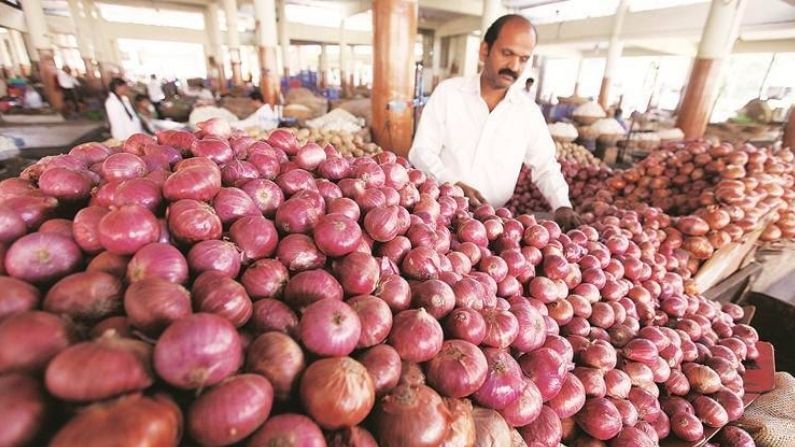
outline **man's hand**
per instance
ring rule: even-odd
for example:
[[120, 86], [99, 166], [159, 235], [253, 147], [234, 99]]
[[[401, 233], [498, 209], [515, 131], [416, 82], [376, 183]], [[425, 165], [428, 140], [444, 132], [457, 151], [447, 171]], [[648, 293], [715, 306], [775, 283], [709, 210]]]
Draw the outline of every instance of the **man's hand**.
[[463, 190], [464, 194], [474, 206], [478, 206], [487, 202], [478, 190], [462, 182], [457, 182], [455, 186], [459, 186]]
[[566, 207], [562, 207], [555, 210], [554, 215], [554, 219], [562, 229], [564, 232], [577, 227], [582, 224], [581, 218], [572, 208]]

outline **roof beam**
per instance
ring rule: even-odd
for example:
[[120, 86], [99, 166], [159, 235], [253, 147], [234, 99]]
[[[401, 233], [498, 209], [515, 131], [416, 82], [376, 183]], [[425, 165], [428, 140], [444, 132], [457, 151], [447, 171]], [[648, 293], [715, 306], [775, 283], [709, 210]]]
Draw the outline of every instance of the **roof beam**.
[[736, 41], [732, 51], [734, 53], [768, 53], [791, 52], [795, 52], [795, 39], [778, 39], [776, 40], [758, 40], [748, 41], [740, 40]]
[[457, 19], [454, 19], [447, 22], [438, 27], [436, 31], [440, 37], [446, 37], [455, 35], [468, 34], [477, 30], [480, 30], [481, 22], [480, 17], [472, 17], [468, 16]]
[[467, 15], [480, 17], [483, 13], [483, 0], [458, 0], [454, 1], [444, 0], [419, 0], [419, 7], [421, 8]]

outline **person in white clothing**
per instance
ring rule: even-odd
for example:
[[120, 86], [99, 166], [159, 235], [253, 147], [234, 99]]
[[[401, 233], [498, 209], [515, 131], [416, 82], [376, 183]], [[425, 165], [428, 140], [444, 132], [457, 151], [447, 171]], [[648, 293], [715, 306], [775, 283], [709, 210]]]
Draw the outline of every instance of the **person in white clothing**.
[[523, 162], [530, 168], [534, 182], [548, 202], [554, 213], [555, 220], [564, 228], [571, 228], [581, 223], [579, 217], [573, 210], [568, 196], [569, 190], [556, 158], [556, 149], [540, 109], [523, 91], [524, 83], [520, 81], [536, 44], [536, 33], [530, 22], [520, 15], [509, 14], [499, 18], [487, 30], [480, 48], [480, 57], [484, 68], [479, 76], [451, 78], [439, 84], [424, 107], [408, 159], [417, 167], [442, 182], [456, 183], [473, 204], [489, 203], [495, 206], [503, 206], [511, 198]]
[[148, 83], [147, 84], [147, 92], [149, 99], [159, 113], [160, 103], [165, 100], [165, 94], [163, 90], [161, 82], [158, 80], [154, 74], [152, 74]]
[[142, 133], [144, 130], [140, 119], [126, 94], [129, 88], [124, 80], [119, 78], [113, 78], [109, 85], [109, 92], [108, 97], [105, 102], [105, 109], [110, 126], [112, 137], [116, 140], [121, 141], [125, 140], [130, 136], [136, 133]]
[[[64, 100], [64, 105], [71, 104], [74, 112], [79, 111], [79, 100], [76, 89], [80, 84], [74, 76], [73, 77], [69, 66], [64, 65], [61, 69], [57, 71], [57, 82], [63, 94]], [[65, 110], [66, 113], [72, 112], [69, 110]]]

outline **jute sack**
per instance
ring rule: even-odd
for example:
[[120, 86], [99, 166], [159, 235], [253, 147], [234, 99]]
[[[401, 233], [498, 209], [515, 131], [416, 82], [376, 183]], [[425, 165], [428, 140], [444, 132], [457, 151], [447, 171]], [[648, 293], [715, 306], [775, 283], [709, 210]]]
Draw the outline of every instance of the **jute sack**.
[[775, 376], [776, 389], [761, 396], [749, 406], [737, 424], [748, 431], [754, 439], [758, 447], [790, 447], [795, 446], [795, 378], [790, 374], [783, 372], [778, 372]]

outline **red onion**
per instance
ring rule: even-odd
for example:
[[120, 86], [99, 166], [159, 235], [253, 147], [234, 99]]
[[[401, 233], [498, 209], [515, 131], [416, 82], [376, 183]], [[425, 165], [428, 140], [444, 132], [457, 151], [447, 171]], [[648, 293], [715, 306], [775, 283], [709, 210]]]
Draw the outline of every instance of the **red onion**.
[[[244, 374], [232, 377], [201, 394], [191, 405], [187, 419], [188, 431], [193, 439], [205, 445], [223, 445], [235, 443], [245, 438], [262, 425], [269, 416], [273, 400], [274, 390], [266, 378], [255, 374]], [[245, 411], [240, 411], [239, 405], [245, 406]]]
[[389, 336], [389, 344], [395, 348], [403, 360], [415, 362], [423, 362], [429, 360], [438, 354], [442, 346], [443, 338], [443, 331], [438, 321], [422, 308], [417, 310], [407, 310], [399, 312], [393, 319], [392, 331]]
[[31, 377], [20, 374], [7, 374], [0, 377], [0, 418], [5, 422], [0, 430], [0, 445], [30, 445], [39, 432], [44, 423], [46, 415], [46, 404], [44, 394], [39, 383]]
[[695, 415], [684, 412], [674, 414], [670, 419], [671, 425], [671, 431], [678, 437], [683, 440], [693, 442], [700, 440], [704, 434], [703, 426]]
[[184, 287], [157, 277], [147, 278], [130, 285], [124, 294], [124, 308], [131, 324], [149, 335], [157, 335], [170, 324], [175, 321], [191, 314], [191, 302], [189, 293]]
[[508, 424], [514, 427], [520, 427], [525, 426], [536, 420], [540, 413], [543, 405], [541, 395], [535, 384], [529, 380], [524, 380], [523, 390], [519, 397], [510, 404], [504, 409], [499, 412]]
[[518, 398], [522, 391], [522, 372], [519, 365], [507, 351], [495, 348], [485, 348], [484, 352], [488, 365], [488, 372], [485, 383], [473, 395], [476, 401], [483, 406], [497, 410], [502, 410]]
[[374, 295], [384, 300], [389, 306], [393, 313], [395, 313], [408, 308], [411, 300], [411, 292], [407, 281], [401, 277], [395, 274], [382, 274], [380, 282], [374, 293]]
[[56, 280], [75, 270], [81, 260], [80, 248], [70, 239], [59, 234], [35, 232], [24, 236], [18, 239], [10, 246], [5, 254], [5, 271], [11, 276], [32, 283], [44, 283]]
[[360, 339], [362, 327], [358, 315], [348, 304], [334, 299], [323, 299], [307, 306], [300, 321], [298, 329], [301, 340], [306, 348], [312, 353], [322, 356], [344, 356], [353, 351]]
[[249, 441], [249, 445], [270, 445], [284, 443], [288, 445], [315, 447], [322, 447], [327, 445], [322, 432], [315, 422], [308, 417], [298, 414], [286, 413], [269, 418], [261, 428], [253, 435]]
[[576, 419], [578, 426], [591, 436], [597, 439], [606, 441], [613, 438], [618, 435], [622, 428], [622, 421], [620, 413], [615, 406], [609, 399], [601, 398], [593, 398], [587, 400], [581, 411], [577, 413]]
[[310, 233], [318, 221], [323, 211], [315, 207], [313, 203], [307, 198], [302, 198], [296, 196], [284, 202], [277, 210], [275, 216], [275, 222], [277, 227], [282, 231], [286, 233]]
[[[216, 163], [221, 164], [227, 163], [233, 159], [234, 153], [229, 145], [226, 141], [219, 138], [204, 138], [204, 139], [194, 141], [190, 149], [191, 152], [194, 157], [206, 157]], [[218, 136], [223, 138], [223, 134]]]
[[9, 244], [25, 234], [27, 231], [26, 223], [18, 214], [9, 208], [5, 207], [0, 207], [0, 244]]
[[553, 398], [549, 400], [548, 404], [560, 418], [567, 418], [572, 416], [578, 412], [582, 408], [585, 403], [585, 390], [583, 385], [579, 379], [571, 373], [567, 373], [564, 378], [562, 386], [559, 393]]
[[30, 230], [37, 228], [42, 222], [48, 218], [58, 205], [57, 199], [42, 195], [41, 196], [31, 193], [26, 195], [14, 196], [4, 199], [2, 203], [4, 207], [8, 208], [22, 219]]
[[367, 370], [373, 381], [376, 396], [380, 396], [392, 390], [399, 383], [401, 372], [401, 360], [396, 350], [389, 345], [385, 344], [380, 344], [366, 350], [356, 358]]
[[560, 419], [554, 411], [549, 407], [545, 405], [541, 409], [539, 415], [534, 421], [520, 429], [520, 433], [525, 442], [534, 447], [558, 447], [562, 439], [562, 428]]
[[178, 406], [168, 398], [157, 396], [153, 398], [145, 397], [139, 394], [131, 394], [112, 401], [94, 404], [80, 411], [60, 429], [52, 439], [50, 445], [57, 447], [64, 447], [78, 445], [90, 447], [97, 447], [112, 444], [134, 443], [140, 445], [177, 445], [181, 437], [181, 426], [182, 416]]
[[638, 411], [639, 418], [647, 422], [651, 422], [655, 421], [661, 411], [660, 405], [657, 399], [657, 397], [646, 390], [633, 385], [628, 397]]
[[58, 353], [70, 345], [74, 338], [65, 321], [55, 315], [38, 311], [30, 311], [9, 316], [0, 322], [0, 374], [12, 372], [21, 372], [31, 374], [36, 374], [42, 371], [51, 359]]
[[[51, 394], [63, 400], [83, 402], [101, 400], [122, 394], [145, 389], [155, 382], [150, 370], [151, 346], [141, 341], [107, 336], [91, 341], [76, 344], [62, 351], [51, 360], [46, 369], [45, 382], [47, 389]], [[102, 374], [92, 374], [98, 371]]]
[[696, 417], [698, 417], [706, 426], [713, 427], [721, 427], [729, 422], [729, 416], [725, 409], [711, 397], [703, 396], [697, 396], [692, 402]]
[[158, 243], [154, 243], [145, 246], [136, 252], [128, 264], [127, 273], [127, 280], [132, 283], [147, 278], [156, 277], [161, 278], [174, 283], [183, 283], [187, 281], [188, 277], [188, 266], [185, 258], [173, 245]]
[[284, 195], [280, 188], [272, 181], [265, 179], [254, 179], [243, 184], [240, 187], [252, 200], [254, 204], [265, 217], [273, 218], [278, 207], [284, 202]]
[[717, 392], [720, 388], [721, 382], [720, 378], [716, 372], [707, 366], [694, 364], [689, 369], [682, 368], [690, 384], [691, 389], [701, 394], [711, 394]]
[[[377, 437], [380, 445], [386, 447], [395, 447], [413, 444], [427, 446], [440, 445], [447, 435], [450, 429], [451, 416], [441, 397], [432, 389], [423, 385], [415, 385], [401, 384], [379, 402], [376, 415]], [[422, 444], [416, 444], [419, 439]]]
[[111, 253], [106, 251], [104, 251], [99, 254], [90, 262], [86, 268], [86, 271], [101, 271], [109, 273], [122, 280], [126, 274], [127, 267], [130, 257]]
[[207, 271], [216, 271], [222, 273], [231, 278], [237, 277], [240, 270], [241, 260], [241, 253], [233, 243], [217, 240], [209, 240], [199, 242], [192, 247], [188, 253], [187, 260], [191, 270], [197, 274]]
[[106, 181], [122, 180], [139, 177], [143, 177], [147, 172], [147, 168], [145, 162], [137, 155], [126, 153], [117, 153], [107, 157], [102, 163], [101, 168], [101, 174]]
[[178, 200], [187, 199], [202, 201], [211, 201], [220, 190], [222, 182], [220, 170], [215, 166], [201, 166], [198, 165], [177, 170], [165, 181], [163, 188], [163, 196], [168, 200], [173, 202]]
[[154, 367], [160, 377], [173, 386], [185, 389], [194, 389], [216, 384], [233, 374], [241, 365], [243, 358], [240, 338], [232, 324], [220, 316], [204, 313], [198, 313], [179, 320], [170, 325], [158, 339], [154, 352]]
[[195, 308], [199, 311], [217, 315], [226, 319], [236, 327], [241, 327], [248, 321], [253, 312], [252, 303], [244, 287], [236, 281], [219, 272], [209, 271], [203, 273], [194, 281], [191, 291]]
[[38, 181], [39, 188], [43, 193], [61, 200], [70, 201], [79, 201], [88, 198], [92, 186], [89, 178], [81, 172], [61, 167], [53, 167], [43, 172]]
[[578, 366], [572, 372], [581, 382], [583, 384], [587, 397], [605, 397], [606, 393], [606, 386], [604, 378], [604, 372], [601, 370], [593, 368], [582, 367]]
[[629, 396], [630, 389], [632, 384], [631, 379], [625, 372], [618, 369], [612, 369], [605, 371], [606, 394], [611, 397], [625, 399]]
[[451, 337], [468, 341], [474, 344], [480, 344], [485, 337], [486, 329], [485, 321], [480, 313], [474, 309], [464, 308], [459, 308], [454, 310], [447, 316], [445, 324], [446, 333]]
[[262, 375], [268, 379], [273, 386], [274, 394], [279, 401], [286, 401], [296, 386], [298, 378], [305, 368], [305, 361], [303, 352], [298, 344], [290, 337], [280, 332], [267, 332], [256, 338], [248, 348], [246, 360], [246, 370]]
[[371, 255], [359, 252], [353, 252], [336, 262], [334, 268], [345, 293], [348, 295], [356, 295], [369, 294], [373, 292], [378, 284], [380, 273], [380, 269], [375, 259]]
[[301, 400], [308, 413], [321, 426], [327, 429], [335, 429], [347, 426], [352, 426], [362, 422], [369, 413], [375, 402], [375, 395], [373, 382], [366, 368], [360, 363], [348, 357], [335, 357], [318, 360], [308, 366], [301, 379], [300, 388]]
[[473, 344], [463, 340], [448, 340], [443, 343], [440, 353], [428, 362], [427, 369], [427, 379], [432, 386], [445, 396], [456, 398], [466, 397], [478, 390], [485, 383], [488, 366], [487, 361], [482, 351]]
[[0, 321], [11, 315], [32, 310], [38, 307], [40, 299], [40, 293], [38, 289], [28, 283], [12, 277], [4, 276], [0, 276], [0, 289], [3, 293], [0, 297]]
[[730, 425], [723, 428], [718, 434], [718, 438], [717, 438], [721, 445], [736, 447], [753, 447], [757, 445], [754, 440], [748, 432], [737, 426]]
[[497, 348], [506, 348], [512, 344], [518, 335], [519, 327], [517, 318], [510, 312], [506, 310], [488, 309], [483, 309], [482, 312], [486, 326], [486, 334], [482, 344]]
[[212, 205], [222, 222], [226, 225], [230, 224], [245, 216], [260, 216], [261, 212], [257, 206], [247, 193], [238, 188], [232, 187], [226, 187], [220, 189], [213, 199]]
[[48, 312], [67, 315], [76, 320], [95, 322], [119, 311], [122, 305], [122, 285], [120, 280], [109, 273], [101, 272], [78, 272], [63, 278], [50, 289], [45, 297], [42, 308]]
[[347, 304], [351, 306], [356, 312], [361, 323], [361, 334], [356, 347], [359, 348], [366, 348], [383, 342], [390, 332], [392, 325], [392, 314], [386, 302], [379, 298], [369, 295], [359, 295], [348, 300]]
[[312, 303], [325, 298], [331, 298], [337, 300], [342, 300], [343, 294], [343, 290], [341, 286], [334, 277], [324, 270], [308, 270], [297, 274], [289, 280], [285, 288], [284, 295], [285, 302], [295, 309], [300, 309]]
[[231, 239], [241, 250], [243, 257], [243, 261], [247, 262], [266, 257], [272, 256], [276, 250], [278, 243], [278, 235], [275, 227], [271, 221], [259, 215], [255, 216], [245, 216], [238, 219], [234, 222], [230, 228], [230, 235]]
[[171, 204], [168, 213], [168, 227], [172, 235], [178, 240], [187, 243], [195, 243], [200, 241], [220, 238], [222, 231], [222, 222], [213, 209], [207, 204], [193, 200], [184, 199]]

